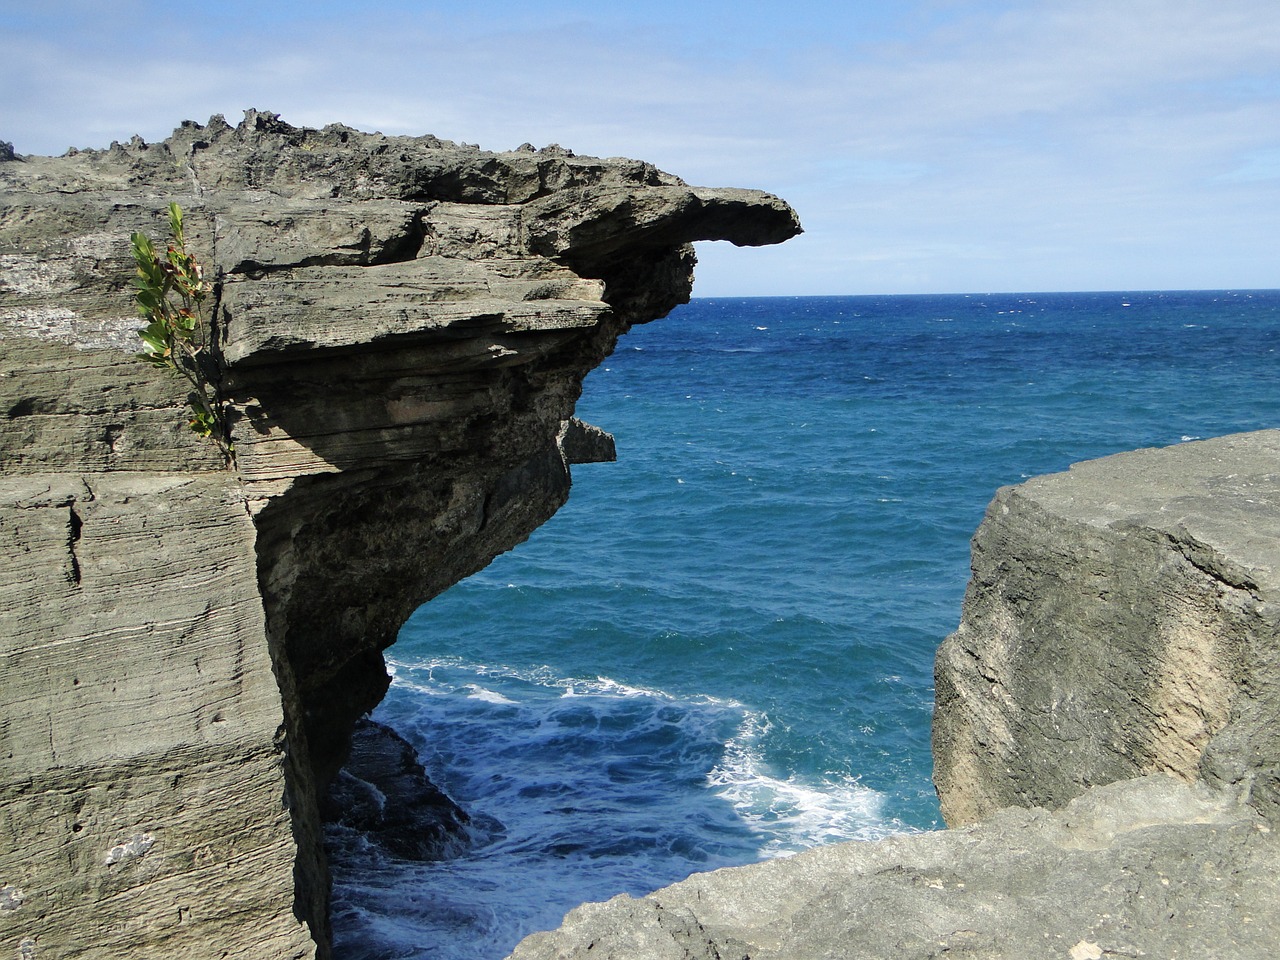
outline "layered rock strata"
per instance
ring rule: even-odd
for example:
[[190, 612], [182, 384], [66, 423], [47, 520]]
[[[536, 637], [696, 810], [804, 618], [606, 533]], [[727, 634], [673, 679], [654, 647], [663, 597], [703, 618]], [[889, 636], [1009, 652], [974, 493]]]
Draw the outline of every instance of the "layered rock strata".
[[1216, 785], [1238, 785], [1270, 822], [1280, 821], [1280, 438], [1280, 431], [1263, 431], [1108, 457], [998, 491], [972, 543], [972, 573], [960, 626], [942, 645], [936, 661], [935, 780], [948, 824], [970, 824], [1008, 805], [1059, 807], [1089, 787], [1155, 772]]
[[[343, 762], [354, 722], [380, 700], [388, 682], [381, 656], [412, 609], [522, 540], [565, 501], [570, 462], [612, 456], [609, 436], [572, 420], [582, 380], [630, 325], [659, 317], [689, 297], [694, 240], [777, 243], [800, 231], [793, 211], [776, 198], [754, 191], [695, 189], [643, 162], [580, 158], [558, 148], [494, 154], [429, 138], [393, 138], [337, 126], [311, 131], [252, 110], [241, 125], [184, 123], [169, 140], [45, 158], [0, 155], [0, 523], [8, 560], [0, 569], [0, 636], [5, 708], [0, 720], [0, 950], [24, 957], [327, 956], [327, 878], [319, 836], [318, 794]], [[237, 451], [235, 469], [185, 429], [185, 391], [137, 360], [128, 235], [138, 229], [159, 238], [168, 201], [185, 207], [188, 243], [216, 283], [211, 322]]]

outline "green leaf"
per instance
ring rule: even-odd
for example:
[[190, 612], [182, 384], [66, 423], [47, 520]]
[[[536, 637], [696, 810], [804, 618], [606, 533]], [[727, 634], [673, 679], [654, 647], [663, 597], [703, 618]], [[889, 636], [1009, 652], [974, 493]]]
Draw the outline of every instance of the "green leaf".
[[141, 339], [148, 344], [157, 343], [161, 345], [166, 344], [168, 338], [167, 333], [157, 322], [153, 322], [146, 327], [139, 330], [138, 332]]
[[160, 287], [163, 279], [161, 274], [154, 247], [149, 238], [140, 233], [134, 233], [131, 237], [133, 257], [137, 266], [138, 279], [134, 281], [140, 285]]
[[145, 315], [162, 312], [162, 299], [155, 291], [149, 288], [139, 289], [136, 295], [136, 301], [141, 312]]
[[138, 335], [153, 354], [167, 355], [170, 350], [170, 337], [163, 324], [158, 321], [154, 321], [145, 328], [138, 331]]
[[144, 233], [136, 232], [131, 235], [131, 245], [135, 261], [141, 266], [153, 262], [155, 258], [154, 251], [154, 246], [149, 238]]
[[170, 202], [168, 207], [170, 228], [170, 233], [174, 240], [176, 245], [180, 247], [184, 245], [183, 232], [183, 215], [181, 207], [175, 202]]

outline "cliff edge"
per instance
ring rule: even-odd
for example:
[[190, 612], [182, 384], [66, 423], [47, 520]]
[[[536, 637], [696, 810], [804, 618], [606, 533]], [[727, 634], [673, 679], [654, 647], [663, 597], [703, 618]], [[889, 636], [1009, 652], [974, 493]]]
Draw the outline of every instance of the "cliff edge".
[[[493, 153], [428, 137], [387, 137], [342, 127], [294, 128], [268, 112], [248, 111], [241, 125], [185, 123], [163, 144], [132, 143], [53, 158], [0, 155], [0, 520], [8, 561], [0, 567], [0, 636], [5, 708], [0, 720], [0, 950], [19, 957], [327, 957], [327, 874], [320, 841], [319, 793], [344, 761], [355, 721], [381, 699], [388, 682], [381, 656], [412, 609], [528, 537], [568, 496], [570, 463], [613, 456], [610, 437], [572, 418], [582, 380], [632, 324], [659, 318], [690, 295], [695, 239], [776, 244], [800, 232], [795, 215], [782, 200], [756, 191], [694, 188], [644, 162], [577, 157], [560, 147]], [[160, 239], [168, 202], [184, 206], [188, 245], [215, 282], [212, 317], [223, 395], [231, 404], [236, 468], [186, 430], [185, 393], [175, 380], [138, 362], [129, 235], [138, 230]]]
[[935, 779], [948, 825], [972, 823], [1007, 805], [1059, 807], [1092, 786], [1160, 771], [1183, 781], [1235, 788], [1274, 825], [1280, 816], [1280, 431], [1262, 431], [1107, 457], [998, 491], [972, 543], [972, 572], [959, 629], [942, 644], [936, 662]]

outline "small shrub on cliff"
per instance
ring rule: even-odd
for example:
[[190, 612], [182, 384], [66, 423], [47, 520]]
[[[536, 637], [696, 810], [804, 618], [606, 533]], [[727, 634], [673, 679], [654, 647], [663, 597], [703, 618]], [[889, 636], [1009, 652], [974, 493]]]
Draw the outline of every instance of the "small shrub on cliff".
[[170, 202], [169, 209], [170, 240], [162, 256], [146, 234], [134, 233], [131, 237], [133, 257], [137, 265], [137, 275], [134, 280], [138, 313], [149, 323], [138, 332], [146, 349], [138, 356], [156, 367], [167, 368], [183, 377], [192, 388], [188, 398], [191, 409], [190, 428], [198, 435], [218, 445], [228, 463], [233, 462], [234, 456], [225, 407], [216, 390], [218, 369], [209, 349], [208, 332], [203, 315], [203, 304], [210, 291], [199, 262], [186, 250], [183, 228], [183, 215], [179, 204]]

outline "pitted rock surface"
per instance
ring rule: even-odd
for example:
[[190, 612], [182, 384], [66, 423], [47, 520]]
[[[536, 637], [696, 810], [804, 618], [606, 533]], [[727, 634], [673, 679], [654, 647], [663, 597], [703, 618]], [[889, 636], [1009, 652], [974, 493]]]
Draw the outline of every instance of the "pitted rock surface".
[[510, 960], [915, 960], [957, 957], [991, 960], [1098, 960], [1103, 957], [1222, 958], [1261, 960], [1272, 957], [1280, 930], [1280, 884], [1274, 870], [1280, 843], [1257, 813], [1234, 796], [1156, 776], [1093, 789], [1058, 813], [1009, 807], [980, 825], [871, 842], [851, 842], [821, 847], [789, 858], [698, 875], [639, 899], [623, 896], [573, 909], [558, 930], [528, 936], [510, 956]]

